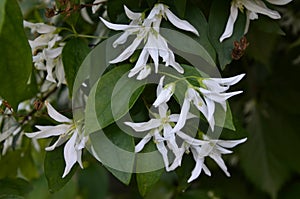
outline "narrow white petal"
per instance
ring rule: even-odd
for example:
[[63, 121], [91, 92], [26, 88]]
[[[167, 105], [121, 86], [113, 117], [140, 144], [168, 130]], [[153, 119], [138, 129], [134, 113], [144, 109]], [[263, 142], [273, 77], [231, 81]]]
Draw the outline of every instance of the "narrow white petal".
[[[229, 86], [227, 85], [222, 84], [224, 85], [222, 85], [217, 81], [213, 79], [209, 78], [210, 79], [204, 79], [202, 82], [204, 83], [208, 90], [210, 90], [216, 92], [224, 92], [228, 90], [229, 88]], [[220, 78], [215, 78], [218, 79]]]
[[248, 138], [243, 138], [245, 139], [235, 140], [218, 140], [217, 143], [219, 145], [226, 148], [231, 148], [235, 147], [235, 146], [245, 142], [247, 139]]
[[162, 76], [160, 79], [159, 83], [156, 90], [156, 96], [159, 96], [160, 92], [161, 93], [163, 89], [164, 80], [165, 76]]
[[196, 159], [196, 163], [195, 167], [192, 172], [191, 176], [188, 180], [188, 184], [189, 183], [197, 178], [198, 178], [201, 173], [204, 163], [204, 158], [197, 157], [199, 158]]
[[115, 48], [119, 45], [124, 44], [127, 40], [128, 36], [129, 38], [130, 32], [126, 31], [124, 33], [113, 42], [113, 47]]
[[203, 170], [206, 175], [211, 176], [211, 173], [207, 166], [204, 164], [203, 165]]
[[114, 24], [107, 21], [101, 17], [100, 16], [101, 21], [110, 29], [117, 30], [126, 30], [134, 27], [138, 27], [137, 26], [133, 26], [122, 24]]
[[173, 94], [175, 89], [176, 84], [175, 83], [171, 83], [165, 86], [157, 97], [157, 98], [153, 104], [156, 107], [160, 105], [161, 103], [165, 103], [169, 101]]
[[232, 33], [233, 33], [234, 25], [235, 22], [237, 18], [238, 14], [238, 8], [233, 4], [232, 3], [230, 10], [230, 15], [227, 22], [224, 33], [222, 35], [219, 40], [220, 40], [221, 43], [224, 39], [231, 37]]
[[215, 121], [214, 118], [215, 104], [212, 100], [207, 98], [208, 97], [204, 97], [207, 107], [207, 113], [206, 118], [208, 122], [210, 127], [211, 127], [212, 131], [214, 130]]
[[77, 153], [75, 147], [77, 135], [77, 131], [76, 130], [70, 139], [66, 144], [64, 148], [64, 154], [65, 164], [66, 164], [64, 172], [62, 178], [63, 178], [68, 174], [75, 163], [76, 163], [77, 159]]
[[251, 14], [252, 12], [248, 10], [246, 10], [246, 23], [244, 31], [244, 35], [246, 35], [249, 29], [250, 25], [250, 15], [253, 15]]
[[[239, 74], [241, 75], [237, 75], [233, 77], [225, 78], [208, 78], [211, 80], [215, 81], [220, 84], [222, 85], [226, 85], [230, 86], [235, 84], [239, 82], [245, 75], [246, 74]], [[206, 82], [206, 80], [203, 80], [203, 82]]]
[[131, 69], [129, 74], [128, 75], [129, 78], [132, 77], [138, 73], [146, 67], [149, 56], [149, 54], [147, 50], [145, 49], [143, 49], [134, 67], [134, 68]]
[[166, 170], [167, 171], [169, 171], [169, 162], [168, 157], [167, 153], [168, 155], [168, 150], [167, 150], [163, 141], [162, 142], [158, 131], [157, 130], [154, 134], [154, 137], [156, 142], [156, 146], [158, 150], [162, 156]]
[[257, 13], [263, 14], [268, 16], [273, 19], [280, 19], [281, 17], [279, 13], [278, 12], [267, 8], [263, 2], [261, 1], [259, 2], [263, 5], [259, 5], [251, 0], [252, 1], [248, 0], [244, 0], [246, 1], [243, 1], [244, 6], [249, 10], [254, 12]]
[[185, 98], [182, 106], [181, 109], [180, 115], [176, 125], [175, 126], [172, 131], [174, 133], [182, 129], [184, 126], [186, 122], [188, 113], [190, 108], [190, 103], [187, 98]]
[[147, 76], [151, 74], [151, 67], [147, 65], [146, 65], [139, 73], [137, 77], [137, 80], [141, 80], [146, 78]]
[[65, 73], [63, 65], [62, 58], [60, 58], [57, 60], [57, 64], [55, 68], [55, 74], [58, 81], [57, 85], [58, 87], [62, 84], [66, 84]]
[[199, 33], [198, 32], [188, 21], [179, 19], [176, 15], [174, 15], [168, 8], [167, 10], [166, 8], [165, 13], [170, 22], [175, 26], [180, 29], [192, 32], [198, 36], [199, 36]]
[[175, 60], [175, 58], [173, 53], [170, 49], [169, 52], [168, 51], [170, 58], [168, 61], [170, 62], [166, 65], [171, 65], [176, 71], [182, 74], [184, 73], [184, 70], [179, 63], [178, 64]]
[[140, 44], [143, 39], [144, 38], [136, 38], [131, 45], [130, 45], [116, 58], [115, 59], [110, 61], [110, 63], [118, 63], [123, 61], [129, 58], [134, 52]]
[[224, 161], [220, 155], [212, 154], [210, 156], [218, 165], [224, 172], [228, 177], [230, 177], [230, 173], [228, 171]]
[[67, 132], [70, 127], [70, 125], [62, 124], [61, 125], [53, 126], [36, 126], [40, 131], [32, 133], [25, 133], [26, 136], [30, 138], [40, 139], [41, 138], [48, 138], [48, 137], [61, 135]]
[[200, 92], [208, 98], [216, 102], [221, 103], [228, 99], [229, 98], [235, 95], [237, 95], [243, 92], [244, 91], [238, 91], [226, 93], [216, 93], [212, 91], [207, 90], [202, 88], [199, 88]]
[[143, 13], [139, 13], [133, 12], [130, 10], [124, 5], [124, 9], [127, 17], [132, 20], [136, 20], [140, 18], [141, 18], [142, 14]]
[[66, 135], [61, 135], [63, 136], [59, 136], [59, 137], [55, 143], [50, 146], [46, 147], [45, 150], [47, 151], [51, 151], [55, 149], [55, 148], [60, 146], [65, 143], [68, 139], [69, 137]]
[[167, 117], [167, 113], [169, 109], [168, 105], [166, 104], [168, 103], [162, 103], [158, 106], [159, 114], [160, 119], [165, 118]]
[[152, 137], [152, 136], [149, 132], [135, 147], [135, 153], [136, 153], [140, 152], [144, 147], [146, 143], [147, 144], [150, 140]]
[[284, 5], [289, 3], [293, 0], [267, 0], [269, 3], [277, 5]]
[[182, 159], [185, 152], [185, 148], [183, 147], [182, 147], [177, 151], [178, 152], [174, 154], [175, 156], [175, 158], [173, 162], [169, 168], [169, 171], [175, 170], [178, 166], [181, 166]]
[[150, 33], [148, 37], [147, 42], [144, 48], [148, 51], [154, 63], [155, 69], [155, 73], [159, 72], [158, 71], [159, 57], [160, 44], [157, 42], [159, 42], [155, 35]]
[[135, 123], [129, 122], [125, 122], [125, 124], [129, 126], [135, 130], [137, 132], [141, 132], [156, 128], [160, 126], [161, 125], [161, 121], [158, 119], [151, 119], [147, 122]]
[[59, 56], [60, 55], [61, 55], [63, 47], [57, 47], [59, 48], [46, 49], [45, 48], [43, 52], [45, 57], [47, 58], [51, 58], [53, 59]]
[[189, 144], [192, 145], [200, 146], [204, 144], [207, 144], [207, 141], [205, 141], [193, 138], [190, 136], [186, 134], [181, 131], [178, 131], [176, 134], [182, 139]]
[[45, 104], [47, 108], [48, 114], [51, 118], [58, 122], [66, 123], [70, 123], [73, 121], [63, 115], [57, 112], [47, 100], [45, 103]]

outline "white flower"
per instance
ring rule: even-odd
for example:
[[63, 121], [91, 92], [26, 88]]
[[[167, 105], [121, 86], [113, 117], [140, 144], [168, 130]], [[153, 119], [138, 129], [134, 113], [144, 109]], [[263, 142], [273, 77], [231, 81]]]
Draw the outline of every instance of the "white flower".
[[226, 100], [231, 97], [238, 94], [243, 93], [240, 91], [230, 92], [226, 93], [230, 86], [235, 84], [243, 78], [245, 74], [241, 74], [230, 78], [209, 78], [201, 79], [200, 83], [203, 87], [196, 88], [194, 87], [189, 87], [186, 92], [184, 101], [182, 106], [181, 111], [178, 122], [173, 129], [172, 132], [180, 131], [186, 123], [187, 115], [190, 109], [190, 103], [193, 103], [198, 110], [202, 113], [207, 120], [213, 132], [215, 123], [214, 117], [215, 107], [215, 103], [219, 103], [226, 112]]
[[[141, 151], [144, 147], [151, 139], [153, 137], [154, 141], [156, 144], [157, 148], [161, 154], [167, 171], [169, 171], [168, 151], [166, 147], [164, 142], [166, 141], [168, 148], [172, 150], [176, 157], [180, 152], [176, 142], [175, 133], [172, 133], [172, 127], [171, 125], [175, 122], [177, 122], [179, 118], [179, 114], [170, 114], [170, 111], [168, 110], [168, 106], [165, 102], [160, 104], [159, 104], [158, 108], [159, 114], [154, 114], [156, 118], [151, 119], [147, 122], [138, 123], [126, 122], [124, 123], [134, 129], [136, 132], [140, 132], [149, 131], [149, 133], [136, 145], [135, 150], [136, 153]], [[163, 79], [162, 77], [160, 83], [157, 88], [157, 97], [163, 92], [162, 83]], [[188, 113], [187, 119], [195, 117], [194, 115]], [[162, 136], [161, 134], [162, 131]]]
[[202, 145], [201, 147], [197, 146], [192, 146], [191, 144], [191, 149], [194, 159], [196, 162], [195, 168], [193, 169], [191, 177], [188, 179], [188, 183], [196, 179], [201, 174], [202, 168], [206, 174], [210, 176], [211, 174], [209, 170], [204, 163], [205, 157], [209, 156], [209, 157], [213, 159], [229, 178], [230, 174], [228, 173], [227, 168], [221, 156], [223, 154], [229, 154], [233, 152], [227, 149], [228, 148], [232, 148], [239, 144], [243, 143], [248, 139], [246, 138], [238, 140], [218, 140], [210, 139], [207, 135], [203, 135], [204, 140], [209, 142], [207, 143]]
[[53, 151], [56, 147], [60, 146], [66, 142], [67, 142], [64, 148], [64, 157], [66, 165], [63, 175], [63, 178], [68, 174], [75, 163], [78, 162], [82, 169], [83, 168], [81, 158], [82, 150], [85, 146], [85, 144], [88, 138], [83, 136], [83, 131], [82, 127], [77, 127], [73, 120], [70, 119], [59, 113], [52, 107], [50, 103], [45, 102], [49, 116], [53, 119], [61, 124], [54, 126], [36, 126], [39, 130], [38, 132], [28, 133], [25, 134], [27, 137], [37, 139], [46, 138], [54, 136], [59, 136], [56, 142], [51, 146], [44, 148], [48, 151]]
[[[157, 97], [157, 98], [153, 104], [156, 107], [158, 107], [160, 104], [168, 102], [173, 94], [174, 94], [176, 84], [173, 82], [164, 86], [161, 91]], [[160, 80], [159, 85], [162, 87], [165, 76], [162, 76]]]
[[119, 24], [113, 24], [101, 18], [100, 18], [107, 27], [114, 30], [122, 30], [125, 32], [113, 43], [113, 47], [116, 47], [117, 45], [124, 44], [127, 40], [128, 36], [132, 35], [136, 35], [136, 37], [132, 43], [117, 57], [109, 62], [112, 63], [118, 63], [123, 61], [129, 58], [144, 40], [145, 45], [140, 55], [134, 68], [130, 71], [129, 76], [130, 78], [138, 73], [143, 73], [143, 75], [139, 75], [139, 79], [144, 78], [151, 72], [145, 68], [150, 55], [154, 63], [156, 73], [158, 72], [159, 58], [160, 56], [167, 67], [170, 65], [176, 69], [179, 73], [183, 73], [183, 68], [175, 61], [175, 57], [173, 53], [169, 48], [167, 42], [159, 33], [160, 24], [163, 17], [167, 18], [172, 24], [181, 29], [192, 32], [198, 35], [197, 30], [190, 24], [186, 20], [181, 20], [174, 15], [168, 8], [168, 7], [162, 4], [156, 4], [146, 19], [144, 19], [143, 13], [135, 13], [131, 11], [124, 5], [125, 12], [128, 18], [132, 20], [129, 25]]
[[39, 70], [47, 71], [46, 81], [47, 80], [60, 86], [62, 84], [66, 84], [65, 75], [62, 60], [62, 51], [64, 43], [60, 43], [62, 37], [55, 33], [56, 27], [48, 25], [41, 23], [37, 23], [37, 24], [24, 21], [24, 27], [30, 28], [32, 33], [37, 32], [41, 34], [33, 40], [28, 40], [31, 47], [33, 56], [33, 62], [35, 67]]
[[[234, 24], [237, 18], [239, 10], [243, 11], [244, 8], [248, 9], [246, 10], [247, 20], [245, 30], [245, 34], [247, 33], [250, 22], [250, 20], [253, 20], [258, 18], [258, 14], [263, 14], [268, 16], [273, 19], [280, 19], [281, 17], [279, 13], [277, 11], [271, 10], [265, 5], [263, 1], [259, 0], [234, 0], [231, 2], [230, 15], [228, 19], [224, 33], [222, 35], [219, 39], [221, 43], [224, 39], [228, 38], [232, 35], [234, 27]], [[277, 5], [284, 5], [292, 1], [293, 0], [266, 0], [270, 3]]]
[[23, 22], [23, 26], [26, 28], [30, 28], [31, 30], [32, 35], [33, 33], [38, 32], [40, 34], [53, 33], [56, 29], [56, 27], [52, 26], [42, 23], [32, 23], [24, 20]]

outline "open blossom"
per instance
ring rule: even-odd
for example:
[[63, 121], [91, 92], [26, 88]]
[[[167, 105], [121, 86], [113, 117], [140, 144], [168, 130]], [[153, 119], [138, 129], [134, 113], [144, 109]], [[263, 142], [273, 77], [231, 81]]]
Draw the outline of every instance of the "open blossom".
[[50, 146], [45, 148], [45, 150], [50, 151], [54, 150], [55, 148], [60, 146], [66, 142], [64, 149], [64, 157], [66, 165], [64, 172], [62, 177], [64, 177], [68, 174], [75, 163], [78, 162], [83, 169], [81, 158], [82, 150], [85, 146], [86, 142], [89, 138], [87, 136], [83, 136], [83, 127], [77, 127], [74, 121], [57, 112], [51, 105], [49, 102], [45, 102], [49, 116], [53, 119], [61, 124], [54, 126], [35, 126], [39, 131], [31, 133], [26, 133], [25, 135], [30, 138], [38, 139], [51, 137], [54, 136], [59, 136], [57, 140], [54, 144]]
[[32, 50], [33, 58], [34, 65], [38, 70], [47, 71], [46, 81], [47, 80], [58, 85], [59, 86], [66, 83], [64, 70], [62, 60], [62, 55], [61, 57], [63, 46], [64, 44], [60, 42], [62, 37], [55, 33], [56, 27], [41, 23], [33, 23], [24, 21], [24, 27], [30, 28], [32, 33], [36, 32], [40, 34], [38, 37], [33, 40], [28, 40]]
[[129, 72], [129, 78], [139, 73], [138, 79], [143, 79], [148, 76], [151, 72], [147, 63], [150, 55], [154, 63], [155, 72], [158, 73], [159, 57], [161, 57], [166, 66], [171, 66], [175, 69], [180, 73], [183, 73], [183, 68], [175, 61], [175, 57], [173, 52], [169, 48], [166, 40], [159, 33], [160, 25], [163, 17], [167, 19], [175, 26], [180, 29], [192, 32], [197, 35], [199, 35], [197, 31], [191, 24], [184, 20], [179, 19], [177, 16], [172, 13], [166, 5], [160, 4], [156, 4], [149, 14], [146, 19], [142, 13], [136, 13], [131, 11], [124, 5], [125, 12], [127, 16], [131, 21], [129, 25], [119, 24], [113, 24], [101, 18], [104, 24], [109, 28], [115, 30], [121, 30], [125, 32], [113, 43], [113, 47], [125, 43], [130, 35], [136, 35], [136, 37], [132, 43], [116, 58], [110, 61], [110, 63], [116, 63], [121, 62], [129, 58], [143, 41], [145, 44], [139, 57], [133, 69]]
[[[193, 104], [203, 115], [207, 120], [212, 130], [214, 130], [215, 122], [214, 116], [215, 108], [215, 102], [221, 105], [224, 111], [226, 111], [226, 100], [231, 97], [238, 94], [242, 93], [242, 91], [226, 92], [231, 86], [239, 82], [243, 78], [245, 74], [241, 74], [236, 76], [228, 78], [200, 78], [199, 82], [201, 87], [189, 86], [185, 93], [184, 101], [181, 108], [181, 112], [178, 120], [175, 126], [172, 130], [172, 132], [176, 132], [181, 130], [184, 126], [186, 122], [188, 113], [189, 113], [191, 104]], [[162, 102], [166, 103], [170, 98], [173, 95], [175, 86], [174, 87], [172, 83], [164, 87], [162, 94], [165, 95], [159, 95], [153, 105], [158, 106]]]
[[[132, 128], [137, 132], [149, 131], [143, 139], [137, 144], [135, 148], [135, 152], [140, 152], [144, 147], [151, 139], [153, 137], [154, 141], [156, 144], [158, 150], [162, 155], [166, 170], [169, 171], [169, 166], [170, 164], [168, 158], [168, 151], [167, 147], [176, 155], [176, 154], [180, 153], [176, 141], [175, 133], [171, 133], [172, 127], [172, 123], [177, 122], [179, 117], [179, 114], [170, 114], [170, 110], [168, 109], [168, 105], [165, 103], [161, 103], [158, 107], [159, 114], [155, 114], [155, 118], [151, 119], [147, 122], [136, 123], [128, 122], [124, 123]], [[163, 91], [162, 85], [163, 79], [162, 77], [157, 88], [157, 95], [159, 96]], [[193, 115], [188, 113], [187, 119], [192, 118], [196, 116]], [[165, 142], [168, 143], [166, 148]]]
[[206, 174], [210, 176], [211, 174], [209, 170], [205, 164], [204, 163], [205, 158], [208, 157], [212, 158], [224, 172], [229, 178], [230, 175], [224, 162], [221, 155], [224, 154], [229, 154], [233, 152], [227, 149], [228, 148], [232, 148], [239, 144], [243, 143], [248, 139], [246, 138], [238, 140], [221, 140], [211, 139], [207, 136], [203, 134], [203, 139], [208, 142], [207, 143], [200, 146], [191, 145], [190, 149], [191, 149], [194, 159], [196, 162], [195, 168], [193, 169], [191, 177], [188, 179], [188, 183], [196, 179], [201, 174], [202, 168]]
[[[219, 40], [221, 42], [225, 39], [230, 37], [232, 35], [234, 27], [234, 24], [237, 18], [239, 10], [243, 11], [245, 7], [246, 8], [246, 12], [247, 20], [245, 30], [245, 35], [247, 32], [249, 27], [250, 21], [258, 18], [258, 14], [262, 14], [267, 16], [273, 19], [279, 19], [281, 18], [280, 14], [276, 11], [269, 9], [262, 0], [234, 0], [231, 2], [230, 15], [228, 19], [224, 33], [222, 35]], [[292, 1], [293, 0], [267, 0], [269, 3], [277, 5], [284, 5]]]

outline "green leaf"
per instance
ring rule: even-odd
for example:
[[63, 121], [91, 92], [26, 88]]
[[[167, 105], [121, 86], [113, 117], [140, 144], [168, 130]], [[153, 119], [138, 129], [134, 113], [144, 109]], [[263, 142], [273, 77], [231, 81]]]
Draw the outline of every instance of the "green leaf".
[[12, 178], [17, 176], [17, 172], [19, 167], [19, 165], [15, 163], [21, 158], [21, 152], [20, 150], [16, 150], [14, 151], [9, 151], [5, 156], [1, 157], [0, 162], [0, 179], [3, 178], [9, 177]]
[[97, 163], [98, 164], [92, 164], [89, 162], [88, 166], [83, 169], [82, 171], [78, 173], [78, 187], [80, 187], [79, 192], [82, 198], [89, 199], [103, 199], [107, 195], [109, 182], [109, 177], [107, 172], [104, 167], [103, 167]]
[[277, 21], [274, 20], [266, 16], [262, 15], [261, 15], [258, 20], [253, 20], [253, 22], [251, 22], [251, 25], [250, 30], [252, 27], [256, 27], [254, 28], [257, 29], [263, 32], [268, 33], [276, 34], [284, 36], [285, 34], [285, 33], [281, 28]]
[[104, 164], [109, 171], [117, 178], [123, 183], [128, 185], [130, 182], [133, 170], [135, 154], [134, 153], [134, 146], [135, 148], [133, 137], [124, 132], [115, 124], [113, 124], [104, 129], [94, 133], [90, 134], [91, 144], [95, 152], [100, 159], [102, 164]]
[[217, 197], [213, 197], [209, 196], [208, 191], [198, 190], [191, 190], [193, 191], [188, 191], [183, 193], [177, 197], [175, 198], [178, 199], [204, 199], [219, 198]]
[[37, 172], [36, 165], [35, 166], [34, 161], [31, 152], [32, 148], [27, 146], [26, 151], [23, 152], [23, 153], [20, 160], [23, 163], [18, 166], [20, 166], [20, 170], [22, 174], [26, 179], [30, 179], [37, 178], [39, 175], [38, 170]]
[[19, 102], [28, 98], [27, 87], [27, 83], [29, 79], [31, 73], [32, 67], [32, 58], [31, 49], [28, 43], [23, 27], [23, 20], [21, 11], [16, 0], [0, 0], [0, 41], [1, 45], [0, 52], [0, 96], [5, 99], [16, 109]]
[[191, 37], [201, 44], [210, 55], [216, 64], [216, 52], [209, 39], [209, 35], [208, 34], [209, 30], [208, 23], [203, 13], [198, 7], [193, 4], [188, 4], [188, 12], [186, 12], [186, 17], [187, 21], [191, 23], [197, 30], [198, 31], [200, 36], [197, 36], [193, 34], [190, 34]]
[[219, 63], [222, 70], [226, 68], [224, 67], [232, 61], [231, 54], [234, 47], [234, 41], [239, 41], [244, 34], [246, 19], [245, 14], [240, 12], [234, 26], [234, 30], [232, 36], [226, 39], [222, 42], [219, 41], [219, 39], [223, 33], [229, 16], [230, 6], [231, 1], [227, 0], [220, 1], [218, 0], [214, 0], [211, 7], [210, 12], [209, 19], [208, 24], [209, 22], [209, 37], [212, 44], [217, 52]]
[[32, 190], [32, 187], [26, 180], [19, 178], [14, 179], [8, 178], [5, 179], [1, 179], [0, 182], [0, 188], [1, 186], [0, 193], [0, 198], [24, 198], [20, 196], [23, 196], [27, 194]]
[[[143, 173], [137, 173], [136, 176], [138, 187], [139, 191], [142, 196], [145, 196], [159, 180], [164, 170], [163, 169], [159, 169], [159, 170]], [[153, 142], [149, 142], [144, 148], [142, 152], [143, 153], [151, 152], [156, 150], [156, 147], [154, 143]], [[148, 164], [152, 164], [152, 160], [148, 159], [149, 160], [143, 159], [143, 162], [140, 162], [141, 159], [137, 159], [137, 167], [139, 167], [139, 164], [143, 164], [141, 165]]]
[[123, 13], [124, 13], [124, 7], [122, 6], [126, 5], [129, 9], [132, 9], [132, 7], [136, 6], [136, 0], [125, 0], [127, 1], [121, 0], [115, 0], [113, 1], [107, 1], [107, 10], [109, 18], [113, 21], [111, 22], [116, 22], [119, 16]]
[[235, 131], [235, 127], [233, 121], [231, 110], [231, 109], [228, 102], [227, 101], [227, 106], [226, 113], [221, 106], [217, 104], [214, 115], [215, 121], [215, 125], [221, 127], [222, 127]]
[[[74, 174], [78, 166], [79, 165], [75, 164], [68, 175], [64, 178], [62, 178], [63, 173], [65, 168], [65, 162], [63, 153], [64, 147], [64, 145], [61, 146], [54, 149], [56, 150], [46, 152], [46, 154], [44, 162], [44, 169], [45, 175], [47, 179], [49, 191], [52, 193], [53, 192], [59, 191], [62, 187], [66, 185], [67, 184]], [[54, 140], [50, 143], [53, 144], [55, 140], [53, 139]]]
[[134, 78], [128, 78], [127, 75], [128, 70], [131, 68], [131, 65], [122, 65], [113, 69], [100, 78], [96, 84], [96, 88], [93, 88], [90, 95], [88, 99], [86, 111], [86, 118], [89, 118], [89, 120], [85, 120], [88, 133], [104, 128], [116, 121], [126, 114], [133, 105], [140, 95], [144, 87], [145, 81], [139, 81]]
[[180, 18], [183, 18], [184, 17], [186, 12], [186, 8], [187, 0], [178, 0], [174, 1], [174, 4], [178, 13]]
[[[256, 111], [252, 116], [252, 121], [248, 127], [249, 135], [247, 142], [241, 146], [241, 160], [242, 166], [248, 178], [258, 187], [271, 195], [273, 199], [276, 198], [278, 190], [279, 190], [289, 177], [290, 174], [284, 163], [274, 152], [274, 147], [279, 147], [274, 140], [275, 132], [271, 130], [269, 124], [267, 127], [266, 125], [269, 121], [263, 115], [259, 110], [265, 111], [259, 106]], [[280, 123], [282, 121], [276, 121]], [[273, 125], [277, 123], [272, 123]]]
[[293, 182], [295, 183], [290, 184], [281, 191], [281, 193], [280, 193], [278, 198], [281, 199], [294, 199], [299, 197], [300, 193], [300, 183], [298, 179], [298, 182]]
[[173, 48], [174, 49], [172, 49], [174, 53], [181, 56], [191, 63], [192, 65], [200, 67], [212, 66], [216, 66], [216, 65], [213, 59], [204, 47], [199, 43], [191, 37], [187, 35], [171, 29], [164, 28], [160, 30], [161, 34]]
[[67, 83], [68, 85], [70, 96], [72, 95], [73, 87], [74, 82], [79, 68], [84, 59], [87, 55], [89, 52], [88, 44], [87, 43], [84, 39], [80, 38], [74, 38], [67, 42], [63, 49], [62, 54], [62, 59], [64, 67], [66, 78]]

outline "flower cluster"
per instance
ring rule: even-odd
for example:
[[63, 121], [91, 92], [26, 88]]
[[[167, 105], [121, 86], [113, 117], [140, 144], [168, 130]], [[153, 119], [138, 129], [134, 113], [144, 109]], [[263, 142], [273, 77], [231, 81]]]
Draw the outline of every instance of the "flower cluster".
[[113, 47], [116, 47], [121, 44], [125, 43], [130, 35], [136, 35], [135, 39], [119, 56], [109, 62], [112, 63], [118, 63], [123, 61], [129, 58], [143, 41], [145, 44], [141, 53], [134, 67], [129, 73], [129, 77], [136, 76], [134, 75], [138, 74], [137, 79], [143, 79], [147, 77], [151, 72], [151, 67], [147, 63], [150, 55], [154, 63], [155, 73], [158, 73], [159, 57], [161, 57], [166, 66], [171, 66], [175, 69], [180, 73], [184, 72], [183, 68], [175, 61], [175, 57], [173, 52], [169, 48], [166, 39], [160, 35], [160, 25], [163, 17], [167, 19], [175, 26], [180, 29], [192, 32], [197, 35], [199, 35], [198, 31], [189, 23], [187, 21], [179, 19], [177, 16], [172, 13], [166, 5], [162, 4], [156, 4], [147, 17], [146, 19], [143, 13], [136, 13], [131, 11], [124, 5], [125, 12], [127, 16], [131, 21], [129, 25], [119, 24], [113, 24], [107, 21], [102, 18], [100, 18], [107, 27], [114, 30], [122, 30], [125, 32], [113, 43]]
[[50, 146], [45, 148], [46, 151], [51, 151], [60, 146], [66, 142], [64, 149], [64, 157], [66, 165], [63, 175], [63, 178], [68, 174], [75, 163], [78, 162], [83, 169], [81, 158], [82, 150], [84, 148], [88, 138], [87, 136], [84, 136], [84, 130], [83, 126], [77, 124], [72, 120], [66, 117], [58, 112], [52, 107], [50, 103], [46, 101], [45, 103], [49, 116], [57, 122], [63, 123], [55, 126], [41, 126], [37, 125], [36, 127], [39, 131], [31, 133], [26, 133], [25, 135], [30, 138], [37, 139], [46, 138], [54, 136], [59, 136], [57, 140]]
[[33, 63], [37, 70], [47, 71], [46, 81], [47, 80], [58, 85], [59, 86], [66, 83], [64, 69], [62, 61], [62, 56], [61, 56], [64, 43], [60, 42], [63, 38], [57, 34], [57, 28], [43, 23], [33, 23], [24, 21], [24, 27], [31, 29], [31, 33], [36, 33], [41, 34], [33, 40], [28, 40], [31, 47], [33, 56]]
[[[234, 24], [237, 18], [239, 10], [242, 12], [244, 11], [244, 8], [246, 8], [246, 14], [247, 18], [245, 30], [245, 35], [248, 31], [249, 25], [250, 24], [250, 20], [254, 20], [258, 18], [258, 14], [262, 14], [267, 16], [273, 19], [279, 19], [281, 18], [280, 14], [276, 11], [269, 9], [262, 0], [234, 0], [231, 2], [230, 15], [228, 19], [224, 33], [223, 33], [219, 39], [221, 43], [224, 39], [231, 37], [234, 28]], [[283, 5], [287, 4], [293, 0], [266, 0], [270, 3], [276, 5]]]
[[[230, 86], [235, 84], [243, 78], [244, 74], [229, 78], [199, 78], [199, 80], [203, 86], [197, 87], [190, 85], [186, 92], [180, 114], [171, 114], [167, 104], [169, 100], [174, 93], [176, 85], [174, 82], [163, 86], [165, 76], [162, 77], [157, 88], [157, 98], [153, 104], [154, 106], [158, 108], [158, 114], [154, 114], [155, 118], [151, 119], [147, 122], [138, 123], [128, 122], [124, 123], [129, 126], [137, 132], [149, 131], [147, 135], [135, 146], [135, 152], [140, 152], [152, 137], [158, 150], [161, 154], [165, 165], [166, 171], [170, 171], [175, 169], [181, 165], [183, 154], [186, 153], [192, 152], [196, 165], [188, 182], [192, 181], [198, 177], [203, 169], [206, 175], [212, 175], [204, 163], [205, 157], [210, 157], [217, 163], [227, 176], [229, 176], [226, 166], [221, 156], [223, 154], [232, 153], [225, 148], [231, 148], [246, 141], [246, 139], [236, 140], [223, 140], [211, 139], [208, 135], [202, 134], [200, 139], [194, 138], [183, 132], [183, 128], [185, 125], [187, 120], [197, 117], [189, 112], [190, 104], [193, 103], [198, 110], [203, 114], [208, 121], [211, 128], [214, 129], [214, 121], [215, 103], [219, 103], [226, 112], [226, 100], [231, 97], [242, 92], [240, 91], [226, 93]], [[172, 153], [175, 157], [172, 162], [170, 162], [168, 153]]]

